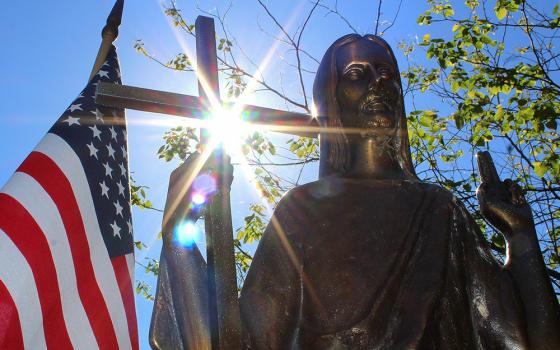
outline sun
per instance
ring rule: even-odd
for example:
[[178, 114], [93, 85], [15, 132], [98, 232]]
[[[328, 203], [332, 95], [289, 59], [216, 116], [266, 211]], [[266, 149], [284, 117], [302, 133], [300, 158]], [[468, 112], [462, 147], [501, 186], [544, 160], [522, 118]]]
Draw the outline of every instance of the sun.
[[241, 151], [241, 147], [245, 142], [252, 130], [250, 124], [242, 120], [242, 114], [236, 107], [220, 107], [214, 108], [209, 123], [210, 143], [215, 146], [222, 145], [228, 154], [232, 157], [238, 155]]

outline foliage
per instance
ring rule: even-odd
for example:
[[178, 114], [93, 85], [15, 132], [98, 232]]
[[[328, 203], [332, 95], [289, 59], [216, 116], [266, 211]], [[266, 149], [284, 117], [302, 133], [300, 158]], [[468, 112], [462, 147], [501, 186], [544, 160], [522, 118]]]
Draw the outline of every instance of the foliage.
[[147, 283], [143, 281], [136, 281], [136, 294], [142, 295], [142, 296], [148, 300], [152, 301], [156, 300], [153, 294], [151, 294], [151, 286]]
[[[557, 269], [559, 260], [558, 219], [560, 207], [560, 163], [559, 159], [560, 141], [557, 122], [560, 112], [560, 87], [558, 79], [559, 64], [557, 60], [558, 30], [560, 21], [558, 5], [534, 7], [528, 0], [497, 0], [491, 8], [489, 2], [469, 0], [462, 5], [440, 0], [428, 0], [429, 9], [418, 17], [418, 24], [438, 28], [447, 28], [447, 31], [431, 31], [446, 34], [439, 37], [426, 34], [418, 44], [401, 43], [404, 53], [409, 58], [423, 49], [429, 60], [426, 65], [410, 65], [403, 75], [408, 82], [408, 92], [419, 97], [429, 93], [437, 96], [447, 103], [445, 114], [436, 116], [426, 111], [413, 111], [408, 118], [414, 131], [411, 136], [417, 167], [423, 170], [424, 177], [444, 185], [469, 205], [470, 210], [479, 218], [474, 193], [475, 185], [478, 181], [473, 155], [479, 148], [490, 149], [503, 176], [515, 179], [523, 187], [532, 206], [546, 262], [550, 268]], [[503, 251], [504, 245], [502, 237], [488, 225], [484, 226], [496, 251]]]
[[166, 161], [170, 161], [176, 157], [182, 161], [184, 161], [194, 150], [199, 140], [197, 134], [197, 130], [189, 127], [178, 126], [166, 132], [163, 137], [165, 143], [157, 150], [158, 157]]
[[[560, 13], [558, 5], [534, 5], [525, 0], [467, 1], [426, 0], [427, 10], [418, 15], [419, 30], [430, 30], [417, 41], [403, 41], [398, 45], [408, 65], [401, 68], [407, 104], [414, 109], [407, 115], [413, 158], [419, 176], [451, 190], [467, 206], [499, 256], [505, 249], [503, 238], [479, 215], [475, 192], [479, 180], [474, 156], [478, 150], [490, 149], [502, 178], [510, 177], [521, 184], [532, 207], [545, 259], [557, 288], [560, 281], [560, 174], [558, 120], [560, 105], [559, 66], [557, 48]], [[259, 68], [254, 72], [240, 63], [240, 56], [251, 62], [228, 32], [225, 15], [218, 13], [204, 13], [215, 17], [221, 30], [217, 38], [219, 69], [226, 82], [228, 97], [237, 97], [248, 87], [278, 98], [289, 108], [311, 113], [311, 102], [306, 74], [314, 72], [319, 62], [305, 47], [302, 37], [312, 16], [333, 15], [351, 31], [357, 31], [337, 8], [337, 2], [315, 1], [309, 3], [298, 27], [291, 32], [284, 28], [262, 0], [256, 0], [262, 11], [281, 34], [275, 39], [285, 46], [296, 87], [288, 90], [269, 82]], [[236, 255], [241, 281], [250, 264], [251, 256], [243, 249], [244, 245], [259, 240], [266, 226], [268, 216], [283, 193], [299, 183], [302, 169], [319, 158], [318, 140], [308, 138], [295, 138], [282, 145], [274, 144], [262, 133], [254, 133], [247, 138], [243, 151], [254, 171], [254, 181], [266, 202], [250, 204], [242, 227], [236, 229]], [[196, 146], [198, 139], [193, 128], [175, 128], [164, 134], [164, 144], [158, 151], [159, 157], [167, 161], [176, 158], [183, 160]], [[192, 61], [183, 52], [166, 62], [157, 60], [139, 40], [135, 46], [139, 53], [162, 65], [174, 70], [193, 71]], [[194, 36], [194, 25], [185, 19], [172, 0], [166, 11], [172, 22], [188, 36]], [[278, 169], [284, 166], [293, 166], [290, 172], [297, 175], [291, 178]], [[393, 24], [389, 23], [380, 33], [386, 32]], [[376, 26], [381, 22], [379, 10]], [[434, 105], [439, 98], [443, 103]], [[140, 186], [140, 196], [145, 198]]]
[[266, 207], [260, 204], [252, 204], [248, 207], [251, 214], [244, 218], [244, 226], [236, 229], [236, 236], [234, 240], [234, 245], [236, 249], [235, 255], [239, 279], [239, 286], [241, 286], [250, 265], [252, 258], [252, 256], [243, 249], [244, 245], [259, 241], [263, 234], [267, 224]]
[[147, 187], [145, 186], [137, 185], [131, 175], [130, 179], [131, 199], [131, 205], [137, 207], [141, 209], [148, 209], [159, 210], [154, 208], [151, 201], [147, 199], [146, 195], [146, 191]]

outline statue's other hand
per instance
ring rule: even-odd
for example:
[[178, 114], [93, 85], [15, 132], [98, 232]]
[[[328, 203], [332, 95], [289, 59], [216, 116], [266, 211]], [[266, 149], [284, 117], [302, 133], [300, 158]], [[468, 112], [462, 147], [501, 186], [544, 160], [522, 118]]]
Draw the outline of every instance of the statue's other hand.
[[207, 157], [203, 154], [196, 152], [192, 153], [182, 164], [171, 173], [164, 217], [174, 221], [186, 219], [197, 221], [203, 214], [204, 206], [207, 200], [221, 191], [228, 190], [233, 180], [233, 168], [230, 157], [221, 153], [221, 150], [215, 150]]
[[517, 232], [526, 232], [526, 228], [534, 227], [531, 209], [525, 198], [522, 190], [520, 186], [512, 180], [508, 179], [501, 181], [498, 175], [492, 159], [489, 153], [485, 151], [477, 154], [478, 165], [481, 183], [476, 192], [482, 214], [490, 223], [501, 231], [508, 240]]
[[209, 174], [215, 178], [218, 186], [216, 192], [225, 190], [229, 190], [230, 187], [233, 181], [233, 166], [231, 163], [231, 157], [224, 152], [222, 148], [216, 148], [209, 156], [200, 173], [205, 173]]

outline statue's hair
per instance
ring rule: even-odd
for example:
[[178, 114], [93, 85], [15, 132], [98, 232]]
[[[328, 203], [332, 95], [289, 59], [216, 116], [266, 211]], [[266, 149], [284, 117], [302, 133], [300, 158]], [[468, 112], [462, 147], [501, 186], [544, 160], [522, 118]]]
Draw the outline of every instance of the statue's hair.
[[[313, 102], [320, 124], [329, 128], [341, 128], [342, 126], [339, 106], [336, 95], [338, 79], [336, 56], [339, 49], [345, 45], [362, 39], [369, 40], [382, 46], [389, 52], [396, 71], [396, 76], [400, 89], [400, 97], [395, 110], [400, 115], [397, 125], [397, 134], [395, 138], [396, 158], [408, 177], [417, 179], [411, 158], [401, 81], [397, 61], [391, 48], [385, 40], [377, 36], [371, 35], [362, 36], [357, 34], [349, 34], [338, 39], [328, 48], [318, 68], [313, 87]], [[320, 164], [319, 177], [335, 174], [344, 174], [349, 168], [351, 161], [351, 155], [349, 149], [347, 136], [342, 132], [336, 133], [320, 133]]]

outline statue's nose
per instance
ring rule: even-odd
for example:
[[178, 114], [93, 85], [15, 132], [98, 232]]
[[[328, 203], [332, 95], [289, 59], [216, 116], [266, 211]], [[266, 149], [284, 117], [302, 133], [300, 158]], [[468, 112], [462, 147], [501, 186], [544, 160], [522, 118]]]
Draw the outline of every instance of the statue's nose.
[[379, 88], [382, 82], [382, 78], [380, 74], [379, 74], [374, 70], [372, 70], [372, 73], [368, 88], [370, 89], [368, 90], [374, 90]]

